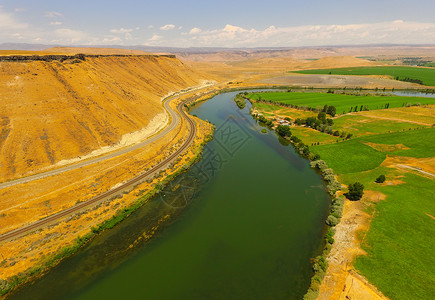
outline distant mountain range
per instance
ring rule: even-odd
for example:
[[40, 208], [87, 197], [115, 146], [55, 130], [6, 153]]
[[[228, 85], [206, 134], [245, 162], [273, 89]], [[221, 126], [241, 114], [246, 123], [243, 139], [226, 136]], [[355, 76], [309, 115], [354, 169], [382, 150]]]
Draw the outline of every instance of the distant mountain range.
[[36, 51], [43, 50], [54, 47], [78, 47], [82, 48], [85, 47], [108, 48], [135, 49], [150, 52], [160, 52], [183, 53], [211, 53], [222, 52], [245, 51], [253, 52], [272, 51], [278, 51], [300, 49], [310, 49], [341, 48], [365, 48], [380, 47], [384, 48], [397, 47], [415, 48], [426, 47], [435, 47], [435, 44], [408, 45], [404, 44], [384, 44], [362, 45], [350, 45], [320, 46], [298, 47], [268, 47], [246, 48], [235, 48], [213, 47], [193, 47], [189, 48], [175, 47], [145, 46], [141, 45], [132, 45], [128, 46], [122, 45], [77, 45], [39, 44], [17, 43], [2, 43], [0, 46], [0, 50], [23, 50]]

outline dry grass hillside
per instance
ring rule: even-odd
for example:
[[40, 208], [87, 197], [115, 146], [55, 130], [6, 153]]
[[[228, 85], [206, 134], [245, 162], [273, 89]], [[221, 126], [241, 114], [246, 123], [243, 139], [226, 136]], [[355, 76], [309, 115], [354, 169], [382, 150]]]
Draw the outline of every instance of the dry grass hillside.
[[[0, 62], [0, 182], [34, 173], [59, 161], [83, 155], [99, 148], [119, 142], [123, 135], [146, 127], [155, 116], [164, 113], [161, 103], [161, 97], [171, 91], [175, 91], [191, 86], [198, 85], [204, 77], [191, 69], [175, 58], [150, 56], [138, 56], [112, 57], [87, 57], [85, 61], [74, 60], [43, 62], [45, 61], [17, 62]], [[57, 49], [62, 52], [67, 50]]]

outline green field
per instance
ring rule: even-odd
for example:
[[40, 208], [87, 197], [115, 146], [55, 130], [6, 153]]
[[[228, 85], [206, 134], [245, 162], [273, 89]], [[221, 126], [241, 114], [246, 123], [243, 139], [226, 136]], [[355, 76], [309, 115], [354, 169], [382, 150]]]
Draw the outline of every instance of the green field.
[[[337, 174], [345, 174], [365, 171], [373, 169], [379, 166], [384, 160], [387, 154], [411, 157], [432, 157], [435, 153], [435, 128], [427, 128], [429, 129], [413, 130], [387, 134], [369, 135], [334, 144], [322, 145], [310, 147], [312, 152], [320, 155]], [[402, 144], [411, 149], [407, 149], [392, 151], [379, 151], [365, 144], [370, 143], [388, 145], [393, 145]]]
[[393, 77], [391, 78], [399, 77], [399, 80], [406, 78], [418, 79], [422, 81], [424, 85], [435, 86], [435, 68], [406, 67], [398, 66], [384, 66], [380, 67], [356, 67], [348, 68], [326, 69], [306, 70], [296, 71], [292, 71], [293, 73], [310, 74], [322, 74], [343, 75], [385, 75]]
[[292, 134], [296, 136], [301, 139], [304, 143], [310, 146], [312, 143], [316, 143], [318, 142], [322, 144], [326, 144], [335, 143], [339, 138], [310, 128], [297, 126], [299, 127], [292, 127], [291, 130]]
[[370, 134], [379, 134], [392, 132], [396, 132], [406, 130], [413, 130], [419, 128], [430, 127], [423, 125], [407, 122], [405, 121], [403, 122], [391, 120], [381, 120], [364, 116], [358, 115], [346, 115], [339, 118], [334, 119], [334, 125], [332, 126], [333, 130], [339, 130], [340, 132], [344, 131], [348, 133], [352, 133], [353, 137], [357, 137]]
[[[369, 229], [361, 245], [368, 255], [358, 256], [354, 265], [357, 271], [363, 275], [383, 293], [391, 299], [434, 299], [435, 289], [435, 235], [435, 201], [435, 180], [409, 173], [404, 175], [401, 171], [381, 165], [387, 154], [411, 157], [433, 157], [435, 153], [435, 128], [429, 128], [395, 133], [366, 136], [343, 142], [310, 147], [312, 152], [320, 154], [321, 158], [338, 173], [340, 182], [347, 184], [358, 181], [364, 184], [366, 190], [379, 191], [386, 195], [388, 199], [372, 204], [370, 209], [374, 210], [374, 216]], [[410, 149], [395, 150], [390, 149], [379, 151], [365, 144], [367, 142], [386, 145], [404, 145]], [[387, 175], [387, 181], [393, 178], [400, 179], [403, 183], [395, 185], [378, 185], [373, 181], [381, 174]]]
[[[433, 180], [409, 173], [403, 180], [407, 183], [394, 186], [383, 186], [376, 188], [387, 196], [387, 200], [376, 204], [376, 217], [371, 221], [370, 229], [362, 246], [368, 255], [359, 256], [356, 260], [355, 268], [363, 274], [369, 281], [375, 285], [387, 296], [391, 299], [434, 299], [435, 293], [435, 228], [434, 221], [428, 214], [435, 217], [435, 184]], [[371, 180], [376, 177], [372, 176]]]
[[435, 104], [435, 98], [410, 97], [400, 96], [377, 96], [370, 94], [361, 96], [312, 92], [266, 92], [264, 93], [252, 93], [247, 95], [250, 99], [257, 100], [260, 98], [267, 101], [296, 105], [302, 107], [323, 108], [324, 104], [336, 106], [337, 115], [338, 114], [348, 113], [352, 107], [358, 106], [358, 112], [361, 105], [367, 106], [369, 110], [383, 109], [388, 102], [389, 104], [389, 108], [401, 107], [409, 103], [413, 104], [417, 103], [424, 104]]
[[428, 63], [424, 66], [429, 67], [435, 67], [435, 62], [430, 62], [432, 63]]

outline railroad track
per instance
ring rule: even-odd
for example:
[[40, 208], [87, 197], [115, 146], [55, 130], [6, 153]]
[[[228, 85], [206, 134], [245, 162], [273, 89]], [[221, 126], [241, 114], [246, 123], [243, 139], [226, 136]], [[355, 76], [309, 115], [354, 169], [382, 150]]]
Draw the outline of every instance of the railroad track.
[[2, 242], [31, 232], [79, 211], [88, 208], [97, 203], [109, 197], [114, 196], [123, 191], [128, 189], [144, 180], [149, 176], [153, 176], [157, 172], [165, 168], [190, 146], [196, 135], [196, 124], [186, 113], [183, 108], [185, 102], [181, 102], [177, 107], [178, 112], [187, 122], [190, 128], [189, 135], [183, 145], [168, 157], [147, 171], [129, 180], [118, 187], [112, 189], [81, 203], [37, 221], [33, 223], [6, 233], [0, 236], [0, 242]]

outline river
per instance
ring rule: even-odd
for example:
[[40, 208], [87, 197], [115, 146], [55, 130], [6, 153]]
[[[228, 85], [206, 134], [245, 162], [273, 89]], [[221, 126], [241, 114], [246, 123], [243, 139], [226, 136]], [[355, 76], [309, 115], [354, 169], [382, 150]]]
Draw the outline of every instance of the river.
[[[328, 213], [329, 200], [320, 176], [310, 167], [308, 161], [298, 156], [290, 145], [279, 139], [273, 131], [261, 132], [262, 128], [249, 114], [250, 103], [241, 111], [232, 100], [236, 92], [219, 95], [195, 108], [190, 113], [216, 124], [215, 138], [204, 149], [203, 159], [171, 183], [161, 194], [142, 207], [113, 229], [102, 233], [76, 254], [65, 260], [32, 284], [26, 285], [11, 295], [11, 299], [288, 299], [301, 299], [308, 288], [312, 273], [309, 259], [320, 254], [325, 227], [324, 221]], [[148, 243], [144, 237], [158, 221], [170, 214], [169, 220]]]

